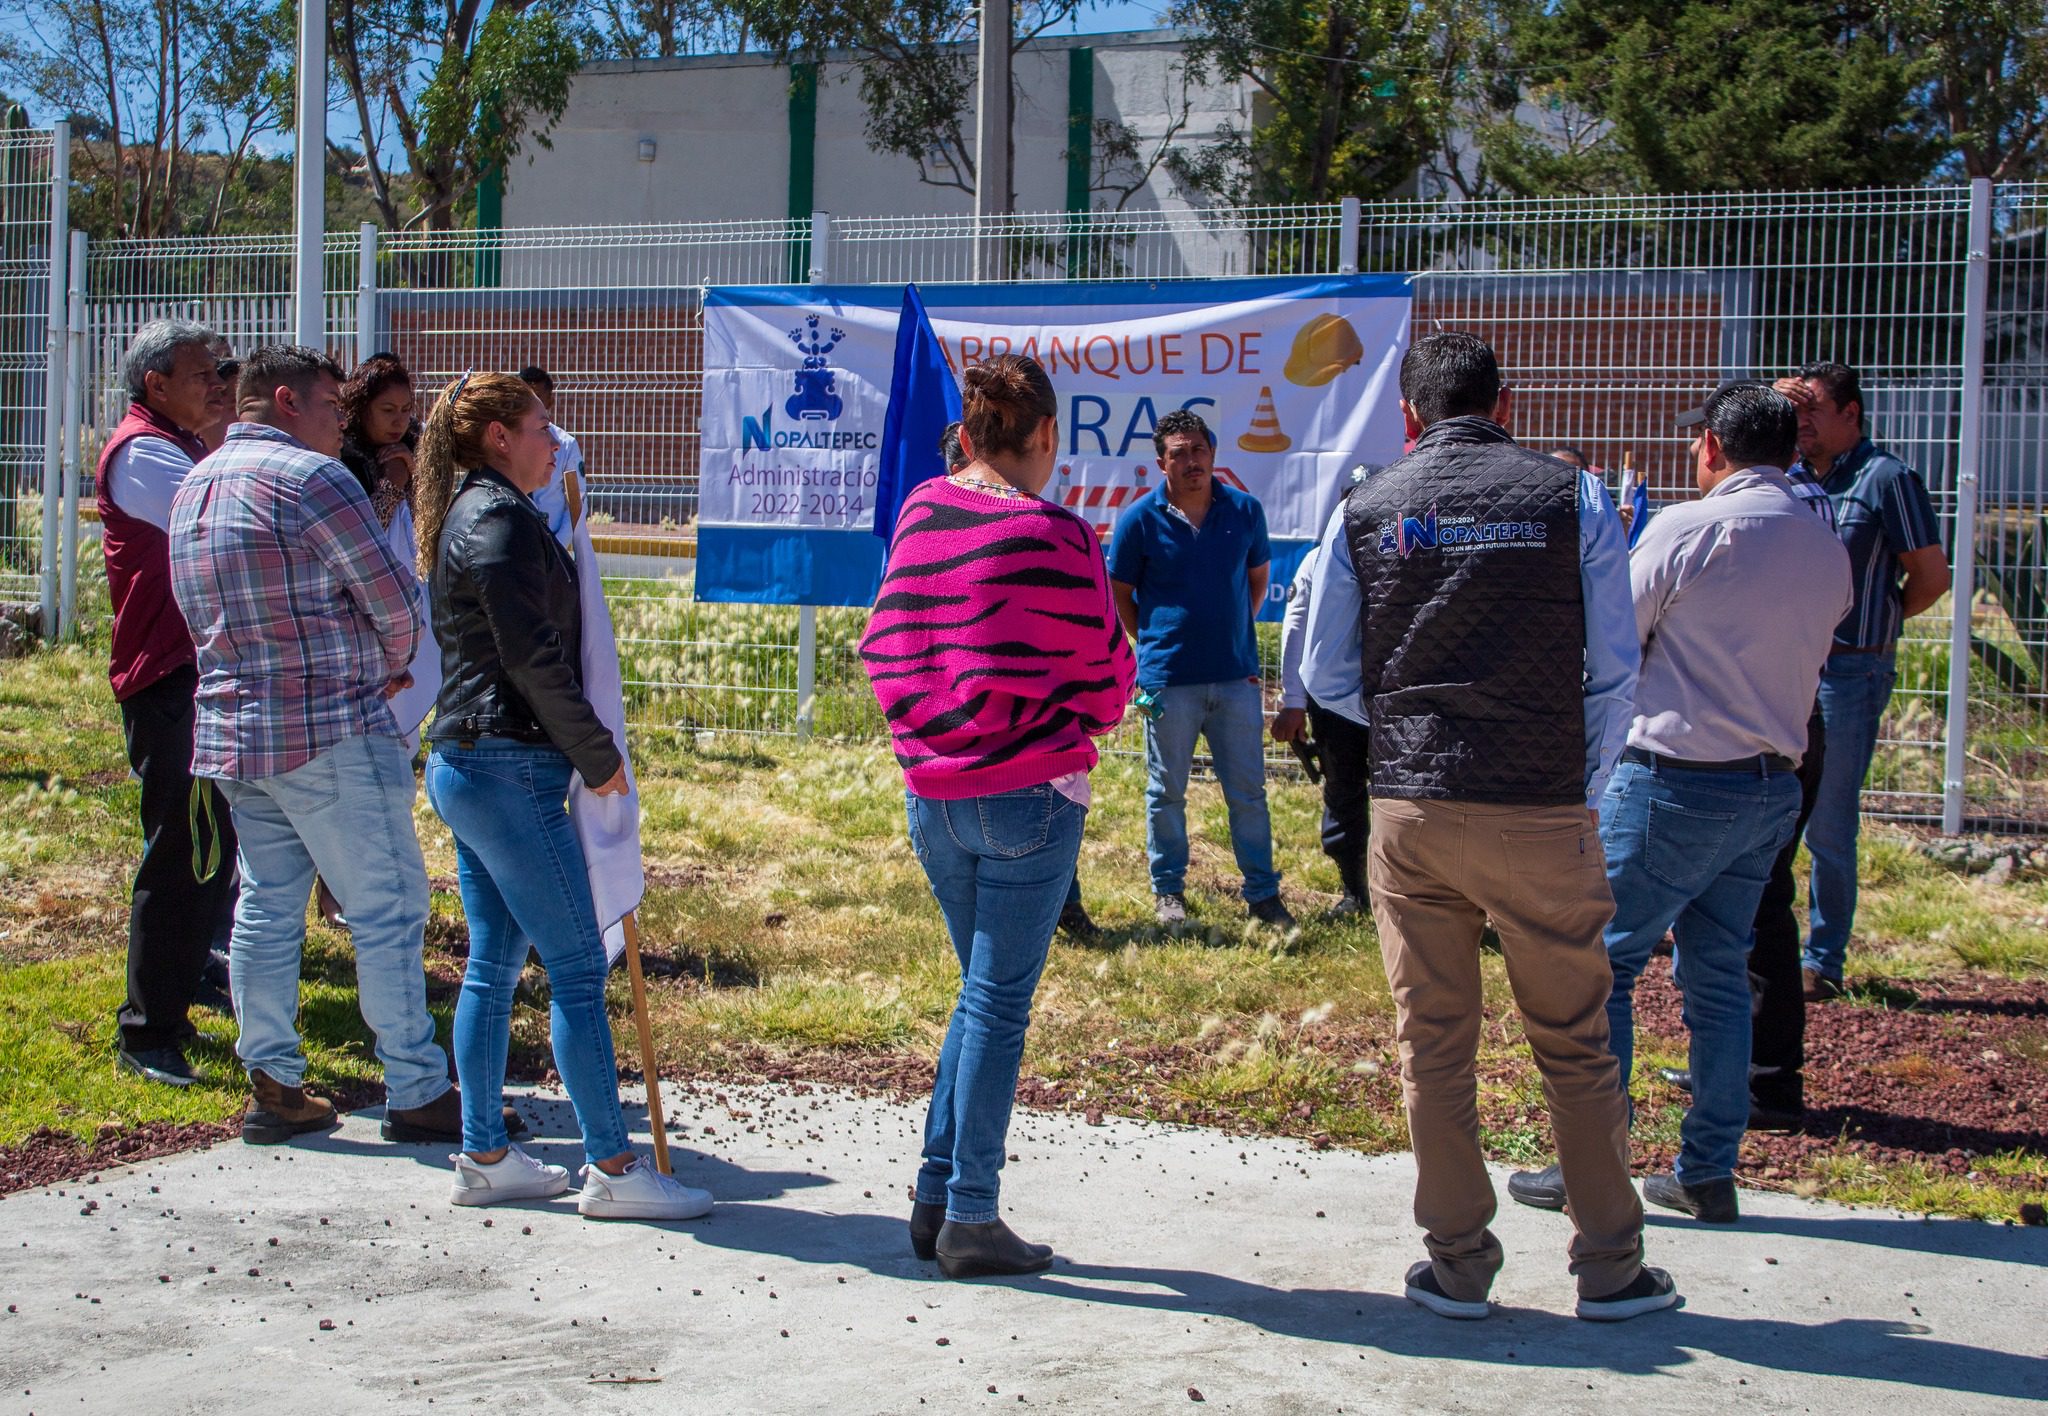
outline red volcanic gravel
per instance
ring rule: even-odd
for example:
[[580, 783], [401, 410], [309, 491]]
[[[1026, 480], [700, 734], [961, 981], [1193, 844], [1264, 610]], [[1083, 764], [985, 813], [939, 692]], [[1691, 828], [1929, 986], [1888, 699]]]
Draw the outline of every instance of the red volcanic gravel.
[[[2048, 1152], [2048, 983], [1969, 975], [1875, 987], [1886, 1002], [1839, 1000], [1807, 1008], [1806, 1122], [1800, 1131], [1784, 1135], [1751, 1133], [1745, 1140], [1745, 1162], [1763, 1178], [1799, 1167], [1813, 1154], [1846, 1150], [1873, 1162], [1915, 1161], [1937, 1171], [1965, 1174], [1978, 1154], [2014, 1149]], [[1667, 964], [1658, 960], [1636, 991], [1638, 1026], [1682, 1045], [1686, 1034]], [[1669, 1153], [1642, 1159], [1669, 1163]]]
[[[1984, 1153], [2014, 1149], [2048, 1152], [2048, 982], [1966, 975], [1901, 984], [1867, 985], [1862, 993], [1887, 1001], [1840, 1001], [1808, 1008], [1807, 1124], [1795, 1134], [1749, 1134], [1744, 1143], [1744, 1183], [1788, 1184], [1821, 1155], [1849, 1154], [1876, 1164], [1914, 1162], [1937, 1172], [1963, 1176]], [[1279, 1115], [1189, 1099], [1173, 1083], [1215, 1066], [1217, 1041], [1202, 1043], [1139, 1045], [1094, 1054], [1066, 1077], [1020, 1079], [1019, 1105], [1082, 1114], [1092, 1122], [1107, 1114], [1135, 1115], [1247, 1134], [1276, 1131], [1326, 1149], [1333, 1141], [1306, 1100]], [[720, 1086], [753, 1083], [801, 1090], [818, 1083], [915, 1103], [930, 1094], [932, 1060], [903, 1050], [815, 1049], [793, 1052], [746, 1044], [721, 1048], [710, 1070], [669, 1069], [667, 1079], [694, 1094], [715, 1094]], [[109, 1126], [89, 1145], [47, 1129], [0, 1151], [0, 1194], [218, 1142], [238, 1134], [236, 1120], [208, 1124], [151, 1123], [125, 1130]], [[1402, 1127], [1391, 1023], [1372, 1026], [1312, 1025], [1296, 1037], [1333, 1064], [1335, 1102], [1367, 1109]], [[1529, 1096], [1529, 1065], [1512, 1012], [1487, 1017], [1486, 1036], [1510, 1049], [1488, 1055], [1481, 1118], [1490, 1128], [1547, 1130], [1547, 1118]], [[1638, 1028], [1683, 1056], [1685, 1033], [1667, 963], [1658, 960], [1636, 991]], [[1673, 1153], [1637, 1135], [1637, 1170], [1668, 1169]], [[513, 1076], [546, 1079], [544, 1054], [514, 1058]], [[334, 1098], [345, 1109], [373, 1103], [380, 1088]], [[1671, 1100], [1671, 1090], [1638, 1077], [1637, 1094]]]
[[159, 1120], [124, 1129], [109, 1126], [90, 1146], [67, 1134], [43, 1127], [15, 1146], [0, 1147], [0, 1194], [62, 1182], [93, 1172], [184, 1151], [208, 1147], [239, 1133], [238, 1122], [181, 1124]]
[[[123, 1128], [110, 1123], [101, 1127], [93, 1142], [85, 1143], [70, 1134], [43, 1127], [16, 1145], [0, 1147], [0, 1194], [63, 1182], [99, 1171], [190, 1150], [203, 1149], [240, 1135], [240, 1115], [221, 1122], [178, 1123], [167, 1121], [146, 1122]], [[326, 1094], [344, 1111], [373, 1103], [381, 1094], [381, 1087], [360, 1087]]]

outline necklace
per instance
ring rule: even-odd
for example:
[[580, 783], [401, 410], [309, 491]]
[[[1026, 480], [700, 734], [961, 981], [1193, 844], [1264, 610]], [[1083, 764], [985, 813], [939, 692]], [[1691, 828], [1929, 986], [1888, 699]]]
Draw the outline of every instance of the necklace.
[[948, 480], [955, 485], [987, 494], [1012, 499], [1038, 499], [1037, 495], [1014, 487], [1006, 483], [996, 483], [955, 473], [948, 473]]

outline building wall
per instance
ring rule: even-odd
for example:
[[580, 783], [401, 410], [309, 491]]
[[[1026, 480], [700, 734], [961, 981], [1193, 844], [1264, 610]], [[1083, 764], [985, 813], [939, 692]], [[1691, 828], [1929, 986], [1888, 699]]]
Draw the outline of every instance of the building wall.
[[[790, 71], [760, 55], [593, 63], [575, 77], [568, 107], [545, 147], [530, 141], [508, 171], [504, 215], [506, 226], [574, 226], [784, 218], [790, 209]], [[1185, 108], [1191, 115], [1178, 136], [1185, 142], [1212, 139], [1225, 120], [1243, 124], [1249, 109], [1241, 84], [1212, 84], [1183, 93], [1179, 41], [1169, 33], [1047, 38], [1019, 55], [1015, 69], [1015, 188], [1019, 211], [1060, 210], [1066, 208], [1070, 49], [1092, 50], [1094, 115], [1128, 122], [1142, 138], [1155, 140]], [[857, 66], [830, 60], [820, 67], [815, 130], [815, 180], [809, 208], [849, 216], [967, 214], [974, 204], [968, 192], [922, 182], [912, 160], [868, 149]], [[1186, 207], [1161, 172], [1128, 203], [1139, 210]], [[639, 158], [642, 139], [654, 141], [654, 160]], [[971, 106], [962, 123], [971, 145], [974, 117]]]

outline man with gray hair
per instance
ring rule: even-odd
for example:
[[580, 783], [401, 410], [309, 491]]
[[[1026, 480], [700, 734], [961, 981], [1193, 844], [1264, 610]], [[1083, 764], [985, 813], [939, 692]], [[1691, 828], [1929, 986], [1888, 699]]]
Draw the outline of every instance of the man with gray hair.
[[190, 321], [160, 318], [140, 327], [125, 353], [122, 370], [132, 403], [100, 454], [95, 490], [113, 614], [109, 678], [120, 706], [130, 766], [141, 783], [142, 859], [133, 883], [128, 939], [127, 993], [119, 1014], [118, 1064], [150, 1080], [183, 1087], [196, 1080], [182, 1049], [194, 1032], [188, 1018], [214, 943], [226, 937], [235, 899], [234, 838], [228, 807], [213, 784], [196, 780], [191, 773], [197, 676], [193, 641], [171, 591], [168, 528], [172, 497], [206, 449], [202, 438], [224, 406], [210, 328]]

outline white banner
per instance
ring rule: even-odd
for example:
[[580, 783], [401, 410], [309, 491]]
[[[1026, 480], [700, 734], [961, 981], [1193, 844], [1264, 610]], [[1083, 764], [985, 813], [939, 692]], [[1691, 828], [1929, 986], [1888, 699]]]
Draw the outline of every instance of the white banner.
[[[1121, 511], [1161, 482], [1150, 436], [1160, 416], [1183, 407], [1200, 413], [1217, 437], [1217, 475], [1260, 498], [1277, 541], [1313, 541], [1357, 464], [1384, 465], [1403, 450], [1397, 375], [1412, 305], [1403, 276], [921, 288], [934, 329], [953, 368], [1006, 352], [1032, 354], [1046, 368], [1060, 399], [1060, 457], [1049, 496], [1108, 532]], [[698, 589], [709, 598], [860, 604], [858, 592], [837, 598], [836, 561], [850, 582], [871, 573], [880, 545], [838, 544], [832, 533], [865, 532], [873, 517], [877, 460], [890, 386], [901, 286], [716, 288], [707, 294]]]

